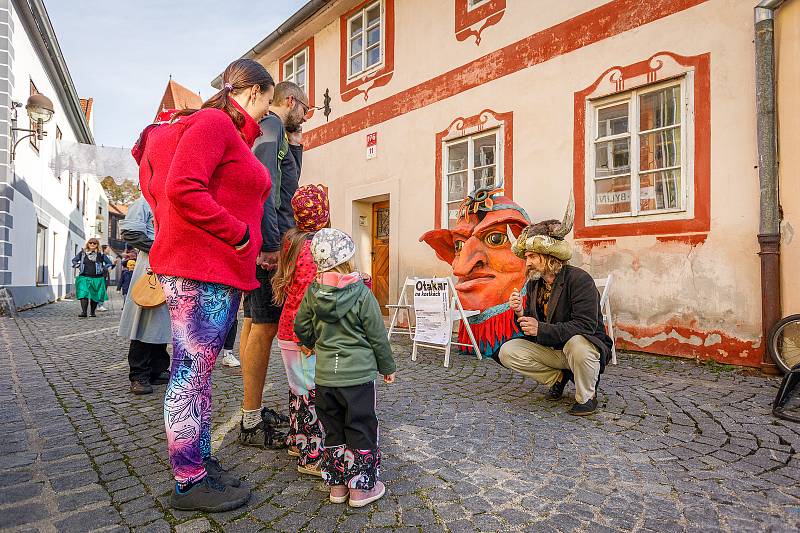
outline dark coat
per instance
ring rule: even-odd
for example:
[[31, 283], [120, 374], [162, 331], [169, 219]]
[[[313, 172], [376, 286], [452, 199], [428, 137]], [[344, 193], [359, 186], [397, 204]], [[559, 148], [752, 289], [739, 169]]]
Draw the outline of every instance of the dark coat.
[[613, 341], [606, 333], [600, 306], [600, 295], [592, 277], [582, 269], [566, 264], [556, 277], [547, 309], [547, 317], [540, 317], [536, 308], [536, 296], [542, 280], [533, 281], [529, 280], [526, 285], [527, 298], [524, 309], [524, 316], [533, 317], [540, 322], [537, 336], [524, 336], [526, 340], [556, 349], [562, 349], [568, 340], [576, 335], [582, 335], [599, 349], [600, 355], [601, 373], [612, 352]]
[[125, 269], [122, 273], [118, 282], [117, 287], [121, 290], [123, 294], [128, 294], [133, 274], [132, 270]]

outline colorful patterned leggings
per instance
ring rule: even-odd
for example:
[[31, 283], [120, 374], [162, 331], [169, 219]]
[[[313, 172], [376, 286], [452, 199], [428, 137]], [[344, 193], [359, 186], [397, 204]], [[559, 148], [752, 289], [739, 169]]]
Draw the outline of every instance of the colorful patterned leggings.
[[173, 351], [170, 380], [164, 398], [164, 416], [169, 455], [175, 479], [180, 484], [188, 484], [203, 478], [206, 473], [202, 460], [211, 456], [210, 428], [211, 422], [211, 374], [227, 333], [235, 319], [240, 299], [240, 290], [225, 285], [202, 282], [179, 277], [159, 275], [159, 279], [163, 288], [170, 314], [173, 337]]
[[287, 438], [287, 444], [298, 448], [300, 455], [298, 459], [298, 465], [303, 466], [316, 463], [321, 457], [324, 439], [324, 431], [316, 413], [316, 390], [314, 381], [316, 356], [306, 357], [296, 343], [279, 339], [279, 345], [286, 372], [290, 390], [289, 397], [289, 410], [290, 426]]
[[316, 398], [317, 402], [317, 412], [325, 430], [326, 438], [321, 467], [323, 480], [328, 485], [345, 485], [350, 489], [371, 490], [379, 476], [381, 464], [381, 452], [379, 446], [378, 423], [375, 411], [376, 397], [374, 383], [370, 382], [361, 385], [346, 387], [327, 387], [318, 385]]

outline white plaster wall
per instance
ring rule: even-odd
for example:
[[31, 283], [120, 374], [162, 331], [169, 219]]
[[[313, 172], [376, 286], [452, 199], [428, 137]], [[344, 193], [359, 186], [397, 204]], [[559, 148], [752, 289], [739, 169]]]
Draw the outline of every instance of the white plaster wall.
[[[12, 255], [9, 262], [12, 273], [12, 286], [36, 286], [36, 226], [38, 220], [47, 221], [47, 264], [51, 267], [49, 283], [56, 297], [63, 296], [74, 278], [70, 263], [74, 253], [74, 244], [82, 246], [90, 236], [99, 236], [103, 242], [107, 242], [107, 199], [96, 177], [82, 174], [81, 182], [87, 182], [86, 211], [84, 215], [77, 207], [78, 189], [76, 184], [71, 201], [68, 197], [69, 176], [67, 172], [62, 172], [59, 180], [51, 166], [51, 160], [56, 149], [56, 126], [60, 129], [64, 141], [76, 143], [77, 137], [67, 118], [63, 103], [57, 97], [53, 82], [47, 74], [18, 15], [12, 12], [15, 29], [13, 41], [15, 56], [12, 68], [15, 80], [12, 99], [23, 104], [18, 110], [18, 127], [29, 128], [29, 123], [24, 105], [30, 95], [30, 80], [34, 82], [39, 92], [47, 96], [54, 104], [55, 114], [45, 126], [47, 136], [40, 143], [38, 154], [26, 139], [19, 143], [12, 169], [17, 181], [16, 188], [30, 189], [33, 202], [17, 189], [11, 207], [15, 225], [11, 231]], [[103, 235], [98, 235], [96, 231], [97, 203], [104, 203]], [[70, 220], [84, 231], [86, 237], [80, 237], [60, 218]], [[54, 250], [56, 259], [55, 270], [52, 265]], [[19, 307], [26, 302], [16, 302]]]

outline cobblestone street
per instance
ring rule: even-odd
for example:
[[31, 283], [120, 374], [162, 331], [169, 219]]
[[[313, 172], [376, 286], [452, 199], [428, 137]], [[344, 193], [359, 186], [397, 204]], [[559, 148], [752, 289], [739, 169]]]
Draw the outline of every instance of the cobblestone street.
[[[588, 419], [567, 416], [570, 399], [554, 404], [543, 400], [543, 388], [492, 363], [454, 356], [451, 369], [441, 367], [441, 352], [423, 352], [418, 362], [410, 362], [410, 346], [394, 344], [399, 380], [392, 387], [380, 383], [378, 403], [387, 497], [361, 510], [330, 504], [320, 480], [295, 473], [294, 461], [282, 452], [243, 448], [236, 443], [241, 385], [239, 369], [215, 369], [213, 442], [219, 459], [253, 486], [253, 498], [246, 508], [213, 516], [172, 511], [166, 506], [172, 485], [167, 458], [161, 407], [163, 385], [151, 396], [135, 397], [128, 392], [126, 343], [115, 335], [120, 303], [117, 294], [99, 318], [78, 321], [78, 302], [59, 302], [0, 320], [0, 530], [29, 531], [139, 530], [144, 531], [443, 531], [796, 531], [800, 524], [800, 426], [774, 419], [768, 412], [778, 381], [717, 366], [626, 354], [603, 377], [599, 396], [602, 412]], [[265, 396], [268, 405], [286, 412], [287, 387], [284, 371], [277, 350], [272, 357]]]

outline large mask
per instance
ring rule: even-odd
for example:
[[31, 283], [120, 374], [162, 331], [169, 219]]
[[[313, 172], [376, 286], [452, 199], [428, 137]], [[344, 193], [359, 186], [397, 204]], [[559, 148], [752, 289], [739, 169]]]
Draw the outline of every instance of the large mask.
[[[525, 283], [525, 262], [513, 253], [508, 235], [510, 231], [517, 234], [531, 223], [524, 209], [492, 188], [484, 188], [476, 191], [464, 201], [460, 208], [457, 224], [454, 228], [433, 230], [426, 233], [419, 239], [432, 247], [438, 258], [452, 266], [454, 276], [457, 280], [455, 288], [465, 309], [485, 312], [470, 321], [482, 350], [488, 355], [494, 355], [500, 344], [516, 335], [513, 317], [505, 317], [508, 299], [514, 288], [521, 290]], [[479, 331], [481, 323], [494, 322], [483, 331]]]
[[527, 213], [519, 206], [504, 196], [496, 196], [497, 192], [484, 189], [480, 189], [462, 203], [457, 224], [452, 230], [442, 229], [426, 232], [420, 239], [433, 248], [438, 258], [450, 264], [457, 280], [456, 289], [464, 309], [484, 310], [507, 301], [514, 288], [521, 289], [525, 281], [525, 262], [514, 254], [508, 236], [509, 229], [517, 233], [531, 223]]

